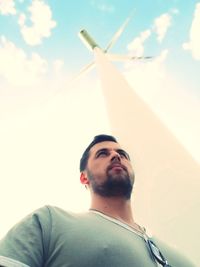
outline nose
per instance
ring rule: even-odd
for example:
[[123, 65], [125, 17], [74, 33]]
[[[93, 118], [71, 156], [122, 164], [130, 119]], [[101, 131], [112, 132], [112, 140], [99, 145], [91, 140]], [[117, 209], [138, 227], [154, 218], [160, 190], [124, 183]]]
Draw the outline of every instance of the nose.
[[113, 151], [111, 157], [111, 161], [119, 161], [120, 163], [121, 159], [120, 155], [117, 151]]

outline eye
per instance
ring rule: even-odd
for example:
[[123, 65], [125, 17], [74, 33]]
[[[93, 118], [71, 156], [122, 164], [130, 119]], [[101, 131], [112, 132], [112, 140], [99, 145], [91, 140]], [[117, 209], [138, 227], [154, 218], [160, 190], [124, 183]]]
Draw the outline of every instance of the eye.
[[128, 159], [130, 159], [130, 158], [127, 152], [123, 150], [119, 150], [118, 153], [119, 153], [121, 157]]
[[108, 151], [106, 150], [102, 150], [98, 152], [97, 151], [96, 157], [103, 157], [108, 155]]

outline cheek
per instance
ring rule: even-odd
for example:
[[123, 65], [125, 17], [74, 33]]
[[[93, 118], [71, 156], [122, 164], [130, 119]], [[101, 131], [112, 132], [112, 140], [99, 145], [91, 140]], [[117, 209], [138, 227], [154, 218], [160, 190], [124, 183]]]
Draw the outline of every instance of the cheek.
[[128, 171], [132, 173], [134, 172], [134, 170], [131, 164], [129, 163], [128, 162], [127, 167]]
[[88, 169], [91, 174], [98, 179], [101, 179], [106, 175], [107, 169], [104, 165], [98, 162], [99, 163], [95, 163], [91, 165], [93, 166], [88, 166]]
[[106, 162], [102, 159], [103, 160], [95, 160], [91, 162], [88, 162], [88, 167], [91, 171], [92, 169], [92, 172], [99, 171], [97, 172], [101, 171], [105, 171], [106, 170], [106, 166], [107, 166]]

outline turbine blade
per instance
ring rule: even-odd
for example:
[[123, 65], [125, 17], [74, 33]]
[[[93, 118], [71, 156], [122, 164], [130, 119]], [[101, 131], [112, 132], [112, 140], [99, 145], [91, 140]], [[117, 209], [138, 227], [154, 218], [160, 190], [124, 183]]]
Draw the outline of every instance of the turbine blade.
[[106, 48], [104, 52], [106, 53], [116, 42], [119, 38], [125, 29], [129, 22], [133, 16], [134, 13], [135, 13], [135, 9], [134, 12], [133, 11], [131, 14], [125, 21], [116, 33], [115, 33], [110, 42]]
[[141, 57], [134, 56], [124, 55], [110, 54], [106, 54], [106, 56], [109, 60], [114, 61], [125, 61], [140, 60], [144, 60], [151, 59], [154, 57], [150, 56], [139, 56]]
[[83, 67], [80, 71], [70, 82], [71, 83], [77, 80], [82, 76], [87, 73], [94, 68], [95, 64], [94, 60], [93, 62], [90, 63]]

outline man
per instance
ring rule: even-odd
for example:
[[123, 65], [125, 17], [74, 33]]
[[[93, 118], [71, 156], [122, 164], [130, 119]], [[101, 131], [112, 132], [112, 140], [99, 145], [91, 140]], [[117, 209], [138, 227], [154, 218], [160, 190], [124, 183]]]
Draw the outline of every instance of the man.
[[140, 226], [135, 222], [131, 205], [131, 194], [135, 177], [128, 153], [121, 148], [114, 137], [107, 135], [97, 135], [84, 152], [80, 162], [80, 177], [81, 183], [87, 187], [91, 194], [91, 207], [89, 211], [81, 214], [77, 214], [66, 212], [58, 208], [49, 206], [44, 207], [34, 212], [12, 228], [0, 243], [0, 266], [13, 267], [66, 267], [70, 266], [79, 267], [153, 267], [157, 266], [186, 267], [190, 267], [195, 266], [181, 255], [156, 239], [148, 237], [144, 228]]

